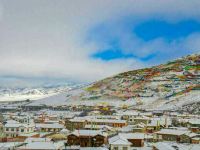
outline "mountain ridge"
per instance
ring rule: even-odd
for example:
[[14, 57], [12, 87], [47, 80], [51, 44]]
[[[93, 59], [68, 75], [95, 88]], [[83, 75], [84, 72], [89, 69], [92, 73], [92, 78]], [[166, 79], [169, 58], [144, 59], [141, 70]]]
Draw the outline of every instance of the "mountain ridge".
[[200, 89], [200, 54], [194, 54], [184, 57], [156, 66], [149, 68], [145, 68], [121, 73], [114, 76], [103, 79], [92, 84], [63, 93], [36, 101], [35, 101], [29, 105], [41, 105], [41, 104], [57, 106], [70, 105], [98, 105], [103, 103], [108, 105], [120, 107], [118, 106], [125, 106], [123, 105], [132, 106], [138, 108], [148, 108], [171, 109], [181, 107], [190, 103], [200, 102], [199, 88]]

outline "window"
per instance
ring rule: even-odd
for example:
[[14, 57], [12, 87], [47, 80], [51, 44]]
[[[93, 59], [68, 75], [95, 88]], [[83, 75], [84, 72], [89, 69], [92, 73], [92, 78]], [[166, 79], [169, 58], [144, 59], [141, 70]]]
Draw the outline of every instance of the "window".
[[24, 132], [24, 129], [21, 129], [21, 132]]
[[6, 128], [6, 131], [9, 131], [9, 128]]
[[118, 150], [118, 147], [114, 147], [114, 150]]
[[128, 148], [126, 147], [121, 148], [124, 150], [128, 150]]
[[11, 131], [14, 131], [14, 128], [11, 128]]

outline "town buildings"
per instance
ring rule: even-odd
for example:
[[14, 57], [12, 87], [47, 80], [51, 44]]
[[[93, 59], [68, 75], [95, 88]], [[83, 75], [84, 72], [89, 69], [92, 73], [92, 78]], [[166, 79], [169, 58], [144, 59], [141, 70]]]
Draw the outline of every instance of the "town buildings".
[[[64, 149], [69, 150], [73, 149], [82, 150], [130, 150], [134, 149], [139, 150], [140, 148], [149, 149], [162, 150], [162, 145], [164, 145], [168, 142], [175, 143], [177, 147], [181, 147], [185, 144], [188, 144], [196, 148], [200, 148], [200, 128], [199, 115], [181, 114], [173, 112], [165, 112], [146, 110], [127, 110], [123, 108], [112, 108], [117, 112], [112, 115], [107, 115], [93, 112], [98, 108], [94, 107], [94, 111], [91, 106], [86, 112], [80, 112], [81, 107], [80, 105], [78, 111], [75, 109], [70, 111], [68, 110], [62, 110], [58, 111], [44, 108], [40, 111], [10, 112], [6, 112], [2, 113], [1, 129], [0, 140], [0, 145], [14, 149], [20, 150], [41, 149], [53, 149], [57, 150]], [[169, 147], [173, 147], [173, 144], [168, 144]], [[15, 145], [11, 144], [15, 141]]]

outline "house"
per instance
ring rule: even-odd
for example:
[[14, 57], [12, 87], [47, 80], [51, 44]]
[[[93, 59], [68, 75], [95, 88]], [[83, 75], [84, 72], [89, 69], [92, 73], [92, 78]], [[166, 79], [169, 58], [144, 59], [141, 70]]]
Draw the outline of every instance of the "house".
[[117, 135], [118, 136], [115, 136], [111, 138], [109, 138], [109, 140], [110, 150], [130, 150], [131, 148], [132, 143], [130, 142], [125, 138], [121, 136]]
[[132, 129], [132, 132], [137, 133], [142, 133], [146, 132], [146, 125], [142, 123], [140, 123], [135, 125], [134, 125]]
[[150, 123], [150, 120], [152, 120], [148, 117], [142, 116], [144, 117], [139, 117], [133, 118], [134, 125], [135, 124], [140, 124], [141, 123], [146, 124]]
[[132, 122], [134, 118], [138, 117], [139, 115], [139, 113], [135, 111], [126, 111], [124, 112], [120, 112], [120, 115], [122, 115], [122, 119], [125, 120], [129, 121], [127, 122]]
[[119, 133], [119, 135], [123, 137], [129, 141], [130, 143], [131, 141], [131, 146], [136, 147], [143, 147], [144, 146], [144, 142], [145, 134], [143, 133]]
[[197, 135], [197, 134], [189, 132], [186, 133], [182, 135], [180, 135], [180, 142], [183, 143], [191, 143], [192, 142], [192, 138], [196, 137]]
[[93, 119], [89, 118], [91, 119], [87, 119], [87, 124], [96, 125], [105, 125], [113, 127], [120, 127], [127, 126], [127, 121], [126, 120], [122, 120], [110, 119], [95, 119], [91, 118]]
[[155, 132], [156, 138], [156, 140], [162, 140], [171, 141], [175, 141], [180, 142], [180, 136], [185, 134], [189, 132], [188, 130], [172, 129], [162, 129], [159, 131]]
[[195, 137], [191, 139], [191, 143], [194, 144], [200, 144], [200, 137]]
[[111, 150], [113, 149], [114, 150], [120, 149], [123, 150], [128, 150], [132, 147], [143, 147], [144, 145], [144, 137], [145, 137], [143, 133], [119, 133], [119, 134], [113, 137], [109, 138], [109, 142]]
[[168, 128], [166, 127], [171, 126], [171, 119], [167, 118], [159, 117], [161, 118], [152, 118], [150, 122], [146, 125], [146, 130], [148, 133], [152, 133], [159, 130], [163, 128]]
[[101, 131], [102, 130], [75, 130], [75, 131], [68, 135], [67, 139], [68, 139], [67, 141], [68, 145], [80, 145], [82, 147], [99, 147], [105, 144], [107, 144], [107, 135], [106, 133]]
[[8, 120], [4, 125], [4, 132], [6, 135], [6, 136], [11, 138], [18, 137], [20, 133], [21, 134], [27, 133], [26, 134], [34, 132], [35, 126], [35, 124], [31, 121], [27, 123], [20, 123], [14, 120]]
[[86, 124], [86, 120], [85, 119], [77, 118], [79, 117], [71, 119], [66, 119], [65, 121], [65, 125], [67, 129], [73, 131], [71, 130], [78, 129], [83, 129], [84, 128]]
[[198, 133], [200, 133], [200, 128], [198, 127], [191, 127], [189, 128], [191, 132]]
[[36, 130], [42, 132], [57, 132], [61, 131], [64, 127], [64, 125], [56, 123], [50, 124], [43, 124], [45, 123], [39, 124], [38, 123], [34, 126], [36, 126]]
[[188, 122], [187, 126], [190, 127], [196, 127], [200, 128], [200, 119], [190, 119]]

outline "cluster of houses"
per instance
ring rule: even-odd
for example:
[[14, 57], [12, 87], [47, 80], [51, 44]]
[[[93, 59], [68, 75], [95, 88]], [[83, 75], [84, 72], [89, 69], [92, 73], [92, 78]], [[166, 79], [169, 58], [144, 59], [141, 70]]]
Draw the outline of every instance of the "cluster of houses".
[[34, 149], [75, 150], [144, 150], [165, 150], [166, 146], [170, 150], [181, 150], [184, 146], [184, 150], [196, 150], [200, 149], [200, 115], [182, 114], [174, 112], [159, 111], [129, 110], [116, 108], [112, 115], [106, 115], [95, 109], [86, 112], [80, 111], [66, 110], [58, 111], [45, 109], [39, 111], [17, 112], [3, 112], [0, 116], [0, 149], [5, 149], [30, 150]]

